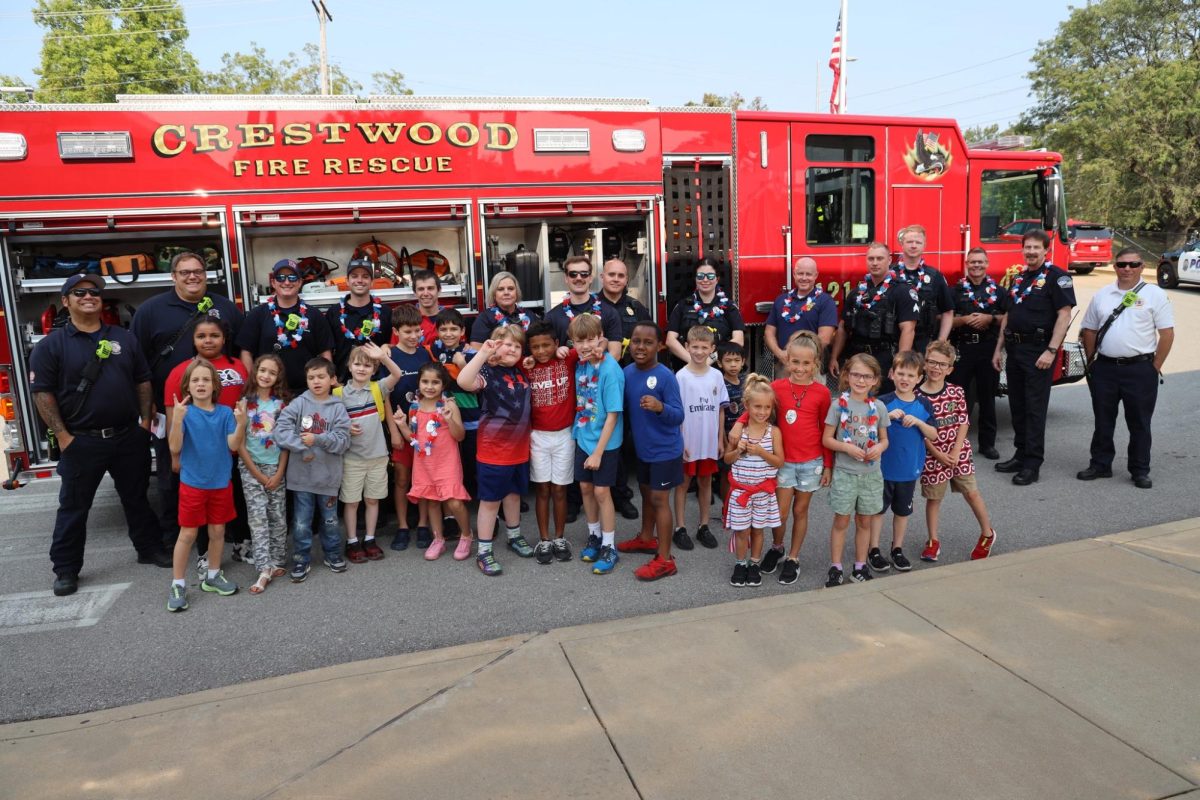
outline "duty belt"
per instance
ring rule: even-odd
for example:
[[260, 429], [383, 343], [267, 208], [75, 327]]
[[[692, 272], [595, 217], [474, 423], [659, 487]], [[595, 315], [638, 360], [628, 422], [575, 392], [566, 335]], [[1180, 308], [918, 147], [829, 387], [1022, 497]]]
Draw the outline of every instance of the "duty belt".
[[894, 353], [897, 345], [893, 342], [889, 342], [870, 340], [851, 340], [851, 347], [859, 352], [872, 353], [870, 354], [883, 352]]
[[79, 429], [71, 431], [72, 436], [84, 436], [105, 439], [115, 438], [124, 434], [130, 429], [130, 425], [121, 427], [111, 427], [95, 429]]
[[1049, 336], [1043, 332], [1023, 333], [1017, 333], [1006, 331], [1004, 335], [1006, 343], [1037, 344], [1045, 344], [1049, 342]]
[[960, 344], [973, 344], [992, 341], [996, 338], [994, 334], [986, 334], [973, 333], [969, 334], [958, 334], [950, 338]]
[[1146, 353], [1134, 356], [1124, 357], [1112, 357], [1101, 354], [1096, 355], [1097, 360], [1120, 365], [1126, 365], [1150, 361], [1154, 359], [1154, 353]]

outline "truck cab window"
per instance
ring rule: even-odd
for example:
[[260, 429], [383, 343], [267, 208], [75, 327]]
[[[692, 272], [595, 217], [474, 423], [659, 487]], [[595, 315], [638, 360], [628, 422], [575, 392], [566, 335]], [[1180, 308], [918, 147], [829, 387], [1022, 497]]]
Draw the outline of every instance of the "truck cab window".
[[981, 242], [1019, 241], [1022, 234], [1028, 229], [1041, 227], [1044, 198], [1039, 191], [1037, 173], [1025, 171], [984, 170], [981, 175], [980, 192], [980, 218], [978, 222], [979, 237]]
[[810, 167], [806, 172], [806, 218], [807, 244], [812, 245], [837, 245], [864, 244], [874, 240], [874, 171], [870, 169], [843, 167]]

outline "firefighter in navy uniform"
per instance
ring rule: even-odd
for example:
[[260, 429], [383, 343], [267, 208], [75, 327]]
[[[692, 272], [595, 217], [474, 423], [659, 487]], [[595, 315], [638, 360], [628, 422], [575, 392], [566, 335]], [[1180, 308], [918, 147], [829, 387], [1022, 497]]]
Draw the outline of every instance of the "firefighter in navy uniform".
[[666, 343], [669, 351], [683, 364], [687, 364], [690, 359], [686, 349], [688, 331], [697, 324], [711, 328], [716, 336], [716, 345], [729, 340], [745, 346], [745, 325], [736, 303], [729, 299], [724, 290], [719, 284], [720, 270], [716, 261], [708, 257], [700, 259], [695, 268], [695, 290], [692, 295], [683, 297], [672, 310], [668, 318]]
[[996, 348], [1001, 316], [1008, 310], [1008, 293], [987, 275], [988, 257], [985, 249], [977, 247], [968, 251], [966, 258], [966, 274], [953, 288], [955, 300], [954, 315], [950, 338], [958, 353], [958, 360], [948, 381], [962, 387], [966, 393], [968, 409], [977, 401], [979, 408], [979, 454], [994, 461], [1000, 457], [996, 447], [997, 426], [995, 404], [999, 388], [998, 375], [991, 362]]
[[1013, 457], [994, 466], [997, 471], [1013, 474], [1013, 484], [1022, 486], [1037, 482], [1043, 461], [1046, 418], [1053, 376], [1052, 368], [1059, 348], [1063, 343], [1076, 301], [1071, 277], [1068, 273], [1045, 260], [1051, 239], [1044, 230], [1034, 229], [1023, 234], [1022, 249], [1026, 269], [1015, 278], [1009, 292], [1010, 306], [1001, 319], [1000, 335], [994, 349], [993, 366], [999, 372], [1001, 364], [1001, 346], [1008, 353], [1005, 367], [1016, 451]]
[[895, 269], [896, 277], [903, 280], [916, 290], [919, 300], [918, 316], [912, 349], [923, 355], [928, 344], [935, 340], [946, 340], [950, 333], [954, 315], [954, 297], [943, 274], [938, 269], [927, 264], [923, 258], [926, 240], [926, 231], [921, 225], [911, 225], [901, 230], [898, 238], [901, 248], [901, 258]]
[[868, 245], [866, 257], [868, 272], [855, 291], [846, 298], [843, 314], [834, 338], [830, 367], [830, 374], [836, 378], [844, 361], [855, 354], [864, 353], [871, 355], [880, 363], [883, 384], [878, 390], [879, 395], [891, 390], [891, 382], [888, 378], [892, 358], [896, 352], [912, 349], [919, 301], [915, 291], [909, 286], [896, 278], [890, 269], [891, 254], [887, 246], [877, 241]]
[[[627, 293], [628, 267], [622, 259], [610, 258], [602, 266], [600, 299], [602, 304], [615, 310], [620, 320], [622, 337], [619, 363], [623, 367], [632, 362], [627, 351], [633, 329], [639, 322], [652, 321], [652, 316], [644, 305]], [[628, 462], [635, 458], [633, 434], [628, 427], [629, 415], [622, 415], [626, 428], [621, 451], [622, 458], [618, 461], [618, 474], [612, 493], [616, 510], [626, 519], [637, 519], [638, 510], [632, 503], [633, 492], [628, 485]]]
[[52, 592], [60, 597], [77, 591], [79, 573], [83, 566], [88, 516], [98, 487], [106, 472], [111, 476], [122, 505], [130, 538], [138, 554], [138, 563], [171, 567], [171, 555], [163, 549], [158, 520], [147, 499], [150, 470], [150, 427], [153, 419], [151, 373], [135, 337], [123, 328], [103, 323], [100, 317], [104, 279], [96, 274], [70, 276], [63, 284], [62, 301], [71, 316], [68, 325], [53, 332], [34, 347], [30, 357], [30, 381], [36, 407], [47, 428], [54, 433], [62, 449], [57, 468], [62, 481], [50, 552], [55, 578]]

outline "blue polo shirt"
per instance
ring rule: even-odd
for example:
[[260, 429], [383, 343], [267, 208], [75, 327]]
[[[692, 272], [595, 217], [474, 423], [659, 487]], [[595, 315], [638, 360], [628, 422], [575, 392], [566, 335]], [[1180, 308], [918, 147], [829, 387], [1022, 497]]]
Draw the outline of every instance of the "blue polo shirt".
[[[634, 364], [624, 367], [625, 384], [624, 388], [626, 412], [628, 416], [638, 460], [649, 463], [681, 459], [683, 452], [683, 438], [680, 426], [685, 418], [678, 382], [674, 373], [660, 362], [644, 371]], [[640, 405], [641, 398], [648, 394], [662, 402], [664, 409], [658, 413], [642, 409]]]
[[[795, 289], [781, 294], [776, 298], [765, 322], [776, 327], [776, 337], [779, 347], [786, 350], [787, 343], [796, 332], [805, 330], [817, 333], [820, 327], [838, 327], [838, 319], [837, 303], [828, 293], [824, 292], [814, 300], [812, 308], [799, 314], [799, 319], [792, 319], [803, 307], [812, 293], [797, 298]], [[786, 316], [783, 307], [784, 301], [791, 298]]]
[[[150, 371], [137, 341], [131, 333], [118, 326], [102, 325], [99, 331], [91, 333], [80, 331], [69, 321], [64, 328], [54, 330], [34, 347], [30, 357], [30, 379], [32, 393], [46, 392], [54, 394], [68, 430], [134, 426], [138, 421], [137, 385], [151, 381]], [[68, 417], [66, 409], [74, 403], [71, 399], [87, 365], [93, 361], [99, 343], [103, 339], [113, 342], [112, 353], [104, 361], [84, 407], [73, 417]]]
[[[158, 357], [184, 325], [200, 318], [196, 316], [197, 303], [184, 302], [173, 289], [150, 298], [139, 305], [133, 317], [130, 329], [139, 344], [142, 353], [152, 368], [151, 380], [155, 402], [160, 409], [164, 406], [163, 387], [172, 369], [177, 365], [191, 359], [195, 354], [190, 326], [176, 342], [172, 351], [164, 357]], [[210, 293], [206, 295], [214, 304], [205, 316], [223, 322], [228, 330], [226, 351], [232, 358], [239, 356], [236, 341], [243, 323], [243, 314], [230, 299], [224, 296]]]

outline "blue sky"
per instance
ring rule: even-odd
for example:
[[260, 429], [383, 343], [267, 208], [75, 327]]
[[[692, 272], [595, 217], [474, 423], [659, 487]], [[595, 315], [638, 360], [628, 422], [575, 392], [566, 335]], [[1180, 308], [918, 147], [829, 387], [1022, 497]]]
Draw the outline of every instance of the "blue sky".
[[[820, 79], [820, 110], [826, 110], [832, 72], [826, 66], [839, 7], [838, 0], [791, 2], [694, 0], [688, 4], [624, 0], [582, 5], [531, 0], [520, 2], [401, 3], [382, 0], [326, 0], [334, 19], [327, 30], [330, 59], [370, 91], [372, 71], [399, 68], [417, 94], [636, 97], [662, 105], [679, 105], [708, 91], [762, 96], [772, 110], [811, 111], [818, 108], [817, 83]], [[1052, 35], [1071, 7], [1060, 1], [1010, 0], [1002, 4], [965, 3], [899, 4], [882, 0], [850, 0], [849, 55], [859, 60], [849, 65], [849, 108], [855, 113], [954, 117], [964, 126], [1011, 122], [1029, 105], [1027, 73], [1033, 48]], [[225, 50], [247, 50], [254, 40], [277, 59], [319, 38], [316, 17], [309, 0], [184, 0], [192, 51], [205, 69], [216, 69]], [[0, 0], [0, 72], [33, 79], [43, 30], [34, 25], [25, 0]]]

